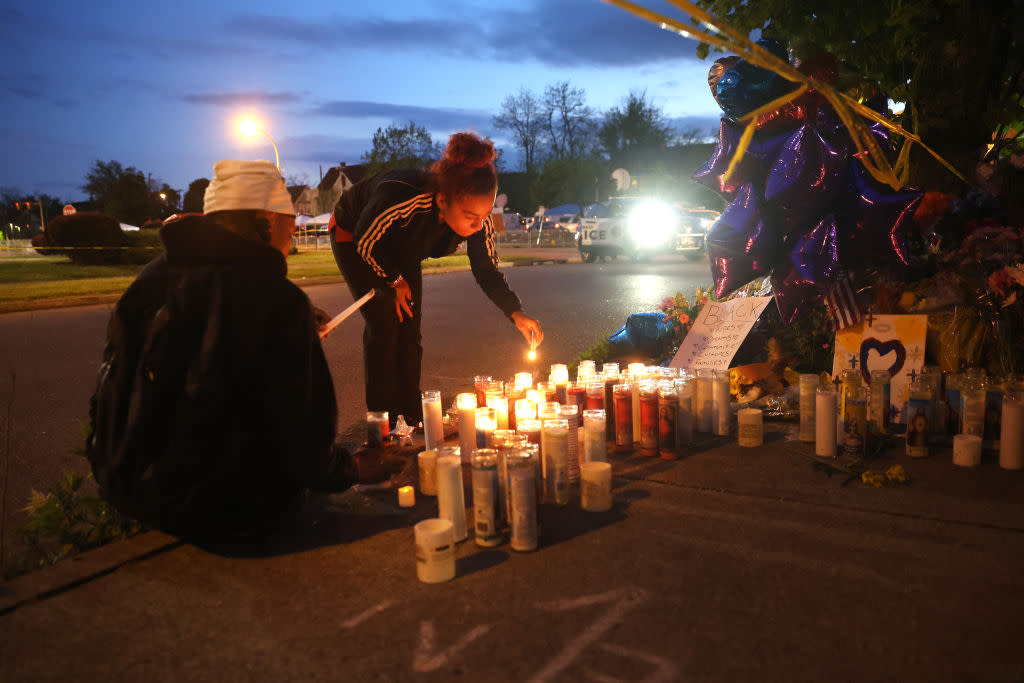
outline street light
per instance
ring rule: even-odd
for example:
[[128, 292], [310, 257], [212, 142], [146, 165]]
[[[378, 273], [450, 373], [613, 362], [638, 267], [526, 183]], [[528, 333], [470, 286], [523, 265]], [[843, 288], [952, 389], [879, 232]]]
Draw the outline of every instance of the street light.
[[278, 149], [276, 144], [272, 137], [264, 130], [259, 127], [256, 121], [250, 118], [245, 118], [239, 124], [239, 130], [245, 137], [251, 137], [257, 134], [262, 134], [269, 140], [273, 147], [275, 152], [275, 165], [280, 171], [280, 165]]

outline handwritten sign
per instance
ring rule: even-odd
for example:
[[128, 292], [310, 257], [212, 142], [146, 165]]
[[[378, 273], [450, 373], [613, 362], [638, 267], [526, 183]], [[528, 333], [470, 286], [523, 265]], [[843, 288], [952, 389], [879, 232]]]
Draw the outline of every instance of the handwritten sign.
[[833, 362], [833, 376], [837, 376], [842, 370], [851, 369], [860, 372], [866, 387], [870, 379], [870, 372], [874, 370], [887, 370], [890, 375], [890, 423], [905, 423], [904, 409], [909, 381], [918, 376], [924, 365], [924, 354], [927, 325], [927, 315], [870, 315], [860, 323], [837, 332]]
[[708, 302], [702, 308], [670, 365], [672, 367], [692, 369], [727, 369], [734, 355], [771, 299], [771, 297], [742, 297], [723, 302]]

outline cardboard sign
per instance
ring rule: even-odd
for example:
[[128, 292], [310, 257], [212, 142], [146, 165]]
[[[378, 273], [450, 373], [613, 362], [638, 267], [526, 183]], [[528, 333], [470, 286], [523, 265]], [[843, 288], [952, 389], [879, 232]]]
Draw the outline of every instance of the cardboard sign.
[[736, 352], [772, 297], [742, 297], [723, 302], [707, 302], [702, 308], [669, 367], [686, 368], [691, 370], [704, 369], [727, 370]]
[[862, 322], [837, 332], [834, 348], [833, 377], [837, 376], [844, 369], [860, 370], [864, 386], [868, 386], [872, 370], [888, 370], [890, 374], [890, 395], [891, 399], [890, 422], [905, 423], [904, 407], [906, 403], [908, 386], [911, 379], [917, 377], [924, 365], [924, 357], [927, 323], [927, 315], [868, 315]]

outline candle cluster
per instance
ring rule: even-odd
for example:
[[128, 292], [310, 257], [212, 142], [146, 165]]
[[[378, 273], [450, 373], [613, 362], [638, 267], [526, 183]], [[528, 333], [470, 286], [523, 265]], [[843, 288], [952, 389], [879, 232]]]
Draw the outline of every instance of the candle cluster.
[[[845, 370], [834, 385], [821, 385], [815, 375], [800, 376], [801, 440], [809, 440], [805, 435], [814, 432], [817, 456], [833, 457], [841, 453], [850, 456], [863, 456], [868, 435], [904, 431], [907, 454], [912, 457], [928, 457], [937, 446], [953, 446], [953, 463], [962, 466], [980, 465], [982, 451], [997, 452], [1000, 466], [1006, 469], [1023, 469], [1024, 463], [1024, 385], [1015, 379], [996, 380], [975, 369], [955, 374], [942, 373], [939, 368], [926, 366], [921, 373], [913, 373], [900, 412], [891, 407], [890, 377], [888, 371], [872, 371], [866, 387], [859, 371]], [[894, 424], [893, 417], [897, 414], [903, 415], [904, 426]], [[814, 393], [814, 411], [804, 411]]]

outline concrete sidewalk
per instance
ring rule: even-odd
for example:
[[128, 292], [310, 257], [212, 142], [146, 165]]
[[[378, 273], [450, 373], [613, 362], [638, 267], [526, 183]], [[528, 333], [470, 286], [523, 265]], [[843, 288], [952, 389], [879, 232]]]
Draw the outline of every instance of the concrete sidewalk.
[[468, 681], [873, 680], [1023, 680], [1024, 472], [1003, 471], [990, 461], [970, 471], [952, 467], [948, 450], [921, 461], [893, 453], [911, 477], [909, 486], [877, 489], [828, 477], [812, 467], [813, 446], [792, 440], [792, 425], [770, 423], [765, 447], [745, 450], [726, 438], [707, 438], [678, 462], [613, 454], [615, 505], [610, 513], [583, 513], [576, 499], [566, 507], [544, 506], [541, 548], [530, 554], [460, 543], [455, 581], [430, 586], [416, 581], [412, 524], [437, 513], [435, 498], [418, 496], [416, 508], [398, 509], [391, 491], [321, 497], [289, 536], [260, 549], [205, 550], [158, 533], [145, 534], [0, 586], [0, 681], [79, 680], [464, 680]]

